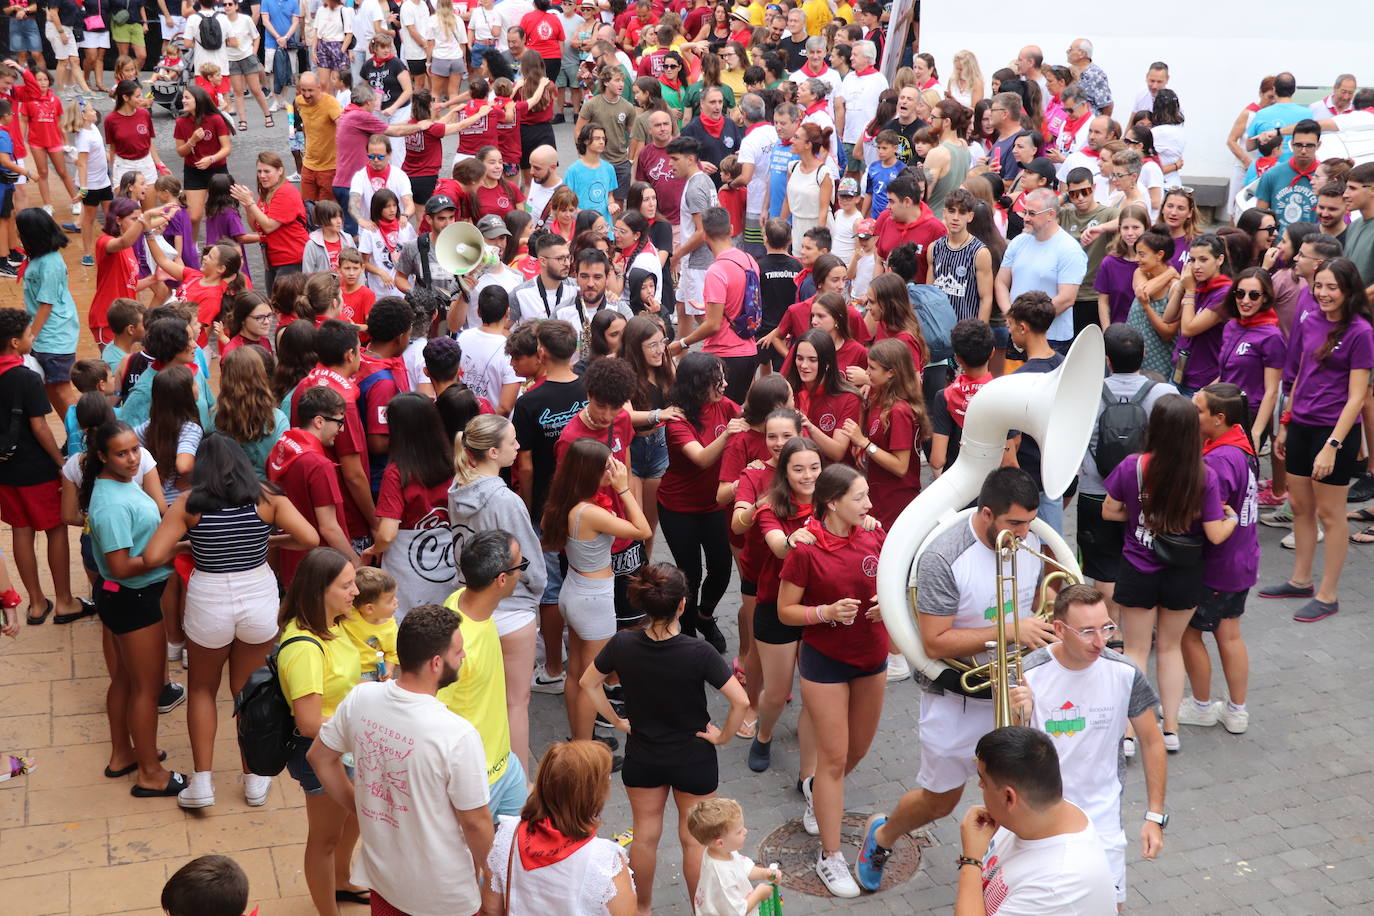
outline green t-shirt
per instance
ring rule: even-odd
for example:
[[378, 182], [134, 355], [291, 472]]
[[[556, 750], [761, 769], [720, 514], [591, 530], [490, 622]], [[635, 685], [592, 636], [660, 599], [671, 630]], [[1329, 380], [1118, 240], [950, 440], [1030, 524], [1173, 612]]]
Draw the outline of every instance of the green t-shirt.
[[100, 477], [95, 483], [90, 503], [88, 522], [93, 542], [93, 551], [97, 567], [102, 577], [133, 589], [140, 589], [167, 578], [171, 571], [171, 566], [162, 566], [122, 580], [114, 576], [108, 565], [106, 554], [126, 548], [131, 557], [139, 556], [161, 521], [157, 505], [136, 481], [122, 482]]
[[1359, 269], [1362, 281], [1366, 286], [1374, 285], [1374, 220], [1360, 219], [1351, 224], [1346, 231], [1344, 240], [1345, 254]]

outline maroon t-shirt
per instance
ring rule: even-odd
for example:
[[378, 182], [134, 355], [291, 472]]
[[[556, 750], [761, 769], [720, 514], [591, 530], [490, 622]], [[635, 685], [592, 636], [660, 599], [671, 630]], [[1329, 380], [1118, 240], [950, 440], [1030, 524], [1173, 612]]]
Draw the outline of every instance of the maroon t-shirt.
[[[727, 442], [721, 459], [719, 483], [730, 483], [739, 481], [746, 465], [755, 460], [767, 462], [772, 456], [767, 446], [765, 437], [762, 432], [750, 429], [732, 436]], [[728, 535], [730, 544], [734, 547], [741, 549], [744, 545], [744, 537], [730, 530]]]
[[480, 211], [483, 215], [492, 214], [502, 216], [518, 207], [525, 199], [524, 195], [515, 184], [503, 180], [495, 187], [489, 188], [479, 184], [476, 192]]
[[[762, 540], [756, 517], [753, 525], [746, 530], [738, 557], [741, 578], [750, 582], [757, 583], [762, 558], [759, 551], [767, 549]], [[738, 478], [734, 504], [746, 503], [753, 504], [770, 488], [775, 472], [775, 467], [766, 467], [759, 469], [744, 469]], [[732, 538], [731, 543], [735, 544], [735, 537], [732, 529], [731, 534]], [[731, 511], [732, 518], [734, 513], [733, 505]]]
[[868, 671], [877, 668], [887, 658], [888, 636], [883, 623], [870, 621], [866, 616], [875, 595], [878, 560], [885, 534], [882, 528], [871, 532], [856, 527], [847, 538], [826, 537], [830, 544], [799, 544], [791, 550], [783, 564], [780, 578], [802, 588], [802, 604], [807, 606], [830, 604], [844, 598], [857, 598], [860, 603], [859, 613], [851, 625], [813, 624], [803, 629], [803, 641], [828, 657]]
[[754, 548], [754, 560], [758, 577], [756, 600], [762, 602], [776, 602], [779, 592], [780, 578], [784, 563], [766, 543], [766, 535], [772, 531], [781, 531], [785, 537], [804, 527], [811, 513], [810, 504], [798, 506], [798, 513], [789, 518], [780, 520], [770, 505], [761, 507], [750, 532], [750, 541]]
[[683, 449], [686, 444], [694, 442], [706, 447], [723, 433], [727, 424], [741, 412], [739, 406], [726, 397], [718, 401], [707, 403], [701, 409], [699, 417], [700, 429], [685, 419], [670, 420], [665, 427], [669, 456], [669, 466], [657, 490], [659, 503], [668, 510], [681, 513], [704, 514], [720, 509], [715, 498], [720, 477], [721, 459], [704, 468], [700, 468], [688, 458]]
[[432, 487], [426, 487], [419, 481], [413, 480], [403, 485], [398, 467], [393, 463], [389, 463], [384, 470], [376, 505], [376, 517], [399, 520], [401, 529], [411, 530], [445, 526], [449, 524], [447, 498], [452, 479], [447, 479]]
[[437, 123], [422, 131], [408, 135], [404, 138], [406, 152], [402, 169], [410, 178], [436, 176], [442, 166], [443, 156], [442, 142], [445, 135], [445, 125]]
[[905, 401], [898, 401], [891, 408], [887, 428], [883, 430], [879, 410], [871, 407], [866, 413], [864, 427], [866, 436], [884, 452], [910, 450], [910, 458], [907, 473], [899, 477], [884, 469], [870, 456], [865, 454], [867, 476], [870, 486], [871, 514], [881, 522], [885, 528], [890, 528], [902, 511], [921, 492], [920, 437], [923, 431], [919, 429], [914, 411]]
[[828, 435], [832, 435], [838, 430], [843, 430], [845, 420], [852, 419], [859, 423], [862, 416], [862, 403], [857, 394], [845, 392], [835, 395], [831, 395], [803, 390], [796, 393], [797, 406], [810, 422]]
[[640, 180], [649, 183], [656, 192], [658, 213], [661, 218], [675, 225], [680, 221], [680, 204], [686, 180], [674, 176], [672, 163], [665, 149], [660, 148], [648, 142], [640, 151], [637, 160], [637, 175]]
[[194, 168], [196, 162], [203, 158], [217, 154], [221, 147], [221, 137], [229, 135], [229, 126], [220, 114], [212, 114], [204, 118], [198, 125], [194, 118], [184, 116], [177, 119], [174, 126], [174, 139], [184, 141], [190, 138], [198, 128], [203, 129], [208, 136], [204, 137], [191, 147], [190, 154], [184, 158], [185, 164]]
[[[319, 524], [315, 509], [333, 506], [339, 524], [346, 536], [351, 537], [335, 462], [323, 453], [309, 452], [292, 461], [283, 474], [271, 480], [282, 488], [284, 494], [318, 532]], [[278, 574], [283, 586], [290, 583], [299, 564], [307, 551], [282, 548], [279, 554]]]

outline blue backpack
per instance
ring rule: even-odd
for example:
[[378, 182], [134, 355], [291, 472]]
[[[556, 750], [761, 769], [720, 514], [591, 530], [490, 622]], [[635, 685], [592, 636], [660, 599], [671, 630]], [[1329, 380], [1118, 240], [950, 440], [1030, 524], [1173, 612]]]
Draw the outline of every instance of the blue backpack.
[[762, 311], [760, 287], [760, 276], [758, 270], [742, 265], [730, 259], [732, 264], [743, 271], [745, 275], [745, 287], [740, 311], [731, 321], [732, 330], [742, 339], [751, 340], [755, 338], [762, 319]]
[[929, 354], [928, 358], [931, 363], [946, 361], [953, 356], [951, 332], [956, 320], [955, 312], [947, 294], [935, 285], [907, 283], [908, 295], [921, 326]]

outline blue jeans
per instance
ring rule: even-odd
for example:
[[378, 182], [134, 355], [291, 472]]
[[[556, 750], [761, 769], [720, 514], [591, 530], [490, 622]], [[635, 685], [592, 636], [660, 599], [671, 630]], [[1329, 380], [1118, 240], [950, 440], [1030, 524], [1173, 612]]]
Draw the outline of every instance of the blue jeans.
[[358, 226], [356, 221], [350, 213], [349, 202], [349, 187], [332, 186], [331, 190], [335, 200], [343, 210], [344, 230], [346, 234], [353, 236], [358, 235]]
[[1054, 530], [1062, 535], [1063, 531], [1063, 496], [1052, 498], [1042, 492], [1039, 499], [1038, 518], [1050, 525]]
[[37, 23], [33, 18], [24, 19], [10, 19], [9, 24], [9, 46], [12, 53], [26, 51], [41, 55], [42, 46]]

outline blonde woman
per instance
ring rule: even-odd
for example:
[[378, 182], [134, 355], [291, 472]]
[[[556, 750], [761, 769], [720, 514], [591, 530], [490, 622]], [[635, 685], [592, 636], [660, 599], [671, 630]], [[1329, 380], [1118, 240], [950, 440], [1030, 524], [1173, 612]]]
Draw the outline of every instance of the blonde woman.
[[970, 50], [961, 50], [955, 53], [950, 77], [945, 87], [945, 95], [970, 109], [984, 98], [984, 78], [976, 56]]
[[434, 6], [432, 57], [430, 64], [430, 90], [434, 99], [442, 102], [457, 95], [462, 81], [466, 75], [465, 46], [468, 42], [468, 29], [455, 13], [451, 3], [439, 3]]

